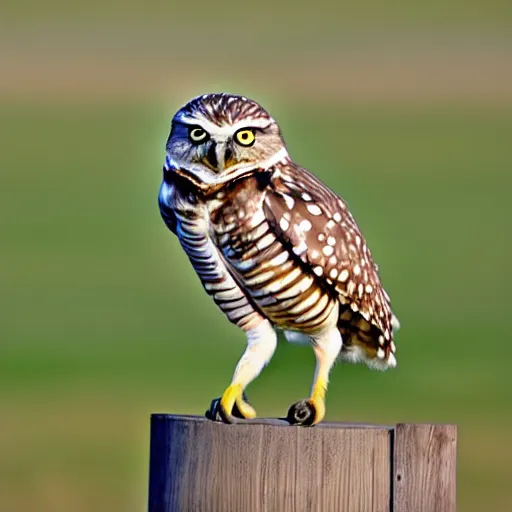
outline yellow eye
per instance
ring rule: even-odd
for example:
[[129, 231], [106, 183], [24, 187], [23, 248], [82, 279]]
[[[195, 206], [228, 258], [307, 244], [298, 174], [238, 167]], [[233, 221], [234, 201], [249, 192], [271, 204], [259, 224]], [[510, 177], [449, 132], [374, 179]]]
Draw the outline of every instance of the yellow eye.
[[205, 142], [209, 137], [208, 133], [202, 128], [200, 127], [191, 127], [189, 130], [189, 137], [192, 142], [197, 144]]
[[243, 129], [238, 131], [235, 135], [235, 139], [237, 143], [243, 146], [250, 146], [254, 144], [255, 140], [255, 135], [253, 131], [249, 129]]

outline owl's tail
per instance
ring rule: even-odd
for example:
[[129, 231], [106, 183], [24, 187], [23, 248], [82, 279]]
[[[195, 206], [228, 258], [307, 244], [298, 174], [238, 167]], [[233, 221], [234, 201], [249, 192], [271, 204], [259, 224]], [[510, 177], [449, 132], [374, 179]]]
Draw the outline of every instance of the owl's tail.
[[[395, 355], [395, 346], [393, 342], [393, 335], [391, 335], [389, 340], [386, 340], [381, 331], [374, 325], [365, 320], [358, 312], [354, 312], [347, 306], [341, 310], [338, 325], [343, 341], [343, 345], [339, 355], [339, 359], [346, 362], [355, 363], [365, 363], [371, 368], [382, 370], [395, 367], [397, 363]], [[397, 330], [400, 325], [397, 318], [393, 316], [392, 324], [393, 330]]]

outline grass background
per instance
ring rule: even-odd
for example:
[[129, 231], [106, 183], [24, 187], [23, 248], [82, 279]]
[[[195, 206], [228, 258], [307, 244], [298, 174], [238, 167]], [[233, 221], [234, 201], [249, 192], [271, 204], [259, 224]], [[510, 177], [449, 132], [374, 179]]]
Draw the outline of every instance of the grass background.
[[[333, 372], [328, 397], [327, 420], [378, 422], [456, 422], [459, 426], [459, 510], [510, 511], [512, 382], [508, 368], [510, 288], [512, 153], [512, 44], [507, 32], [511, 13], [507, 3], [476, 4], [452, 1], [415, 7], [395, 2], [384, 9], [380, 3], [350, 4], [342, 11], [326, 2], [292, 12], [261, 1], [256, 8], [230, 3], [217, 10], [209, 4], [191, 5], [92, 3], [83, 8], [53, 1], [44, 11], [8, 4], [0, 39], [6, 70], [0, 89], [0, 449], [0, 511], [134, 511], [146, 508], [150, 412], [202, 413], [212, 397], [222, 392], [244, 347], [243, 336], [225, 320], [204, 294], [177, 243], [159, 217], [156, 199], [170, 118], [178, 107], [195, 94], [223, 88], [262, 100], [282, 126], [292, 157], [315, 173], [347, 200], [371, 247], [402, 325], [397, 341], [399, 368], [381, 375], [359, 366], [339, 365]], [[282, 415], [292, 402], [307, 395], [315, 363], [311, 350], [281, 343], [272, 362], [248, 391], [260, 415]]]

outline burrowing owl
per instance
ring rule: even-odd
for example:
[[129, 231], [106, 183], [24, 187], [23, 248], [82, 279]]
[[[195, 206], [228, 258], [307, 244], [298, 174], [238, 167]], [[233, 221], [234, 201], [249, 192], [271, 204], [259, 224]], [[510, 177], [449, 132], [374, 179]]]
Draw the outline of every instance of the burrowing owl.
[[166, 147], [166, 156], [158, 204], [166, 225], [177, 237], [207, 292], [230, 321], [246, 332], [247, 347], [236, 368], [231, 382], [217, 403], [217, 415], [226, 422], [232, 422], [234, 415], [252, 419], [257, 413], [244, 397], [244, 390], [271, 359], [277, 344], [276, 330], [282, 330], [288, 342], [310, 342], [316, 357], [316, 369], [310, 397], [292, 405], [288, 413], [289, 422], [311, 426], [321, 421], [325, 414], [325, 395], [330, 371], [336, 360], [365, 363], [371, 367], [383, 370], [396, 366], [393, 330], [399, 325], [390, 307], [390, 299], [382, 287], [377, 269], [365, 240], [344, 201], [313, 175], [293, 162], [290, 158], [277, 123], [258, 103], [244, 97], [220, 93], [200, 96], [192, 100], [175, 114]]

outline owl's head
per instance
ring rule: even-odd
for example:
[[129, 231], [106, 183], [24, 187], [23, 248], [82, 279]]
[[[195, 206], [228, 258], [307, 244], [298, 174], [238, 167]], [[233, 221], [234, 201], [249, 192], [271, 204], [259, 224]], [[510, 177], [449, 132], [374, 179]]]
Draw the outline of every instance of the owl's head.
[[180, 109], [173, 118], [171, 130], [166, 146], [166, 161], [164, 169], [168, 171], [183, 171], [199, 184], [210, 185], [228, 182], [254, 169], [270, 167], [287, 156], [287, 151], [278, 126], [274, 120], [258, 103], [244, 97], [222, 93], [200, 95]]

